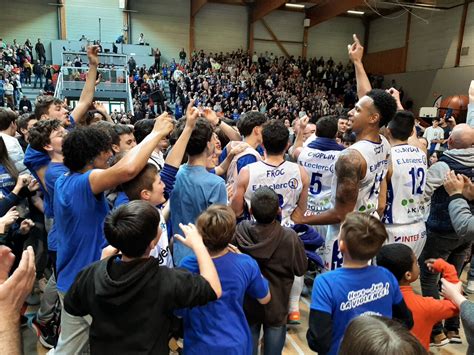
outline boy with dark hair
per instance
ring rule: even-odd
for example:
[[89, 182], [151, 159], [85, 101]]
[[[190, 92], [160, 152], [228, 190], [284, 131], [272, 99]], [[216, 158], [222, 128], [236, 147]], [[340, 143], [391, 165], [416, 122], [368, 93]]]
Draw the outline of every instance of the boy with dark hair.
[[[213, 135], [212, 127], [210, 123], [203, 119], [198, 119], [193, 129], [185, 150], [188, 155], [188, 162], [180, 167], [176, 177], [176, 182], [170, 197], [170, 213], [172, 233], [178, 230], [178, 223], [189, 223], [194, 222], [198, 215], [208, 207], [214, 203], [227, 205], [227, 194], [225, 184], [223, 179], [207, 171], [206, 167], [208, 158], [212, 155], [215, 149], [215, 135]], [[175, 243], [173, 257], [175, 264], [179, 264], [185, 256], [192, 255], [192, 251], [183, 244]]]
[[263, 325], [264, 351], [265, 355], [281, 354], [285, 342], [287, 317], [291, 290], [296, 276], [302, 276], [307, 269], [307, 259], [303, 245], [296, 232], [289, 228], [282, 226], [277, 219], [281, 212], [279, 197], [270, 187], [264, 186], [257, 189], [252, 195], [250, 211], [257, 222], [243, 221], [237, 226], [234, 239], [237, 246], [242, 252], [251, 256], [256, 260], [264, 277], [269, 281], [272, 300], [267, 305], [261, 305], [255, 300], [247, 299], [244, 306], [245, 313], [252, 332], [254, 354], [257, 353], [261, 329]]
[[[255, 299], [261, 304], [267, 304], [271, 299], [267, 280], [263, 279], [256, 261], [247, 255], [233, 252], [233, 246], [229, 245], [234, 235], [236, 222], [235, 215], [230, 207], [214, 204], [205, 211], [197, 218], [196, 226], [203, 239], [204, 244], [209, 252], [216, 268], [222, 287], [223, 296], [218, 300], [201, 307], [179, 310], [176, 314], [184, 318], [184, 347], [186, 354], [199, 354], [212, 353], [252, 355], [252, 340], [249, 327], [245, 317], [243, 306], [245, 296]], [[196, 256], [189, 256], [184, 258], [180, 266], [194, 273], [198, 271]], [[214, 324], [222, 324], [216, 328]]]
[[307, 338], [309, 347], [320, 354], [337, 354], [345, 329], [352, 319], [362, 314], [377, 314], [390, 318], [397, 318], [410, 329], [413, 324], [412, 316], [404, 301], [394, 276], [384, 268], [368, 265], [369, 261], [376, 255], [388, 237], [383, 224], [374, 217], [361, 213], [353, 212], [348, 214], [342, 226], [338, 240], [340, 250], [344, 257], [342, 268], [319, 275], [314, 282]]
[[424, 220], [425, 211], [424, 198], [424, 188], [426, 183], [427, 167], [426, 153], [419, 148], [409, 144], [408, 140], [413, 133], [415, 120], [413, 114], [408, 111], [398, 111], [387, 126], [388, 136], [391, 146], [391, 160], [387, 174], [387, 192], [381, 191], [386, 197], [386, 207], [381, 221], [385, 223], [388, 236], [388, 243], [403, 243], [411, 247], [417, 257], [421, 255], [426, 239], [426, 228]]
[[117, 124], [112, 127], [115, 134], [112, 137], [112, 148], [115, 154], [120, 152], [124, 152], [128, 151], [138, 144], [134, 136], [133, 130], [130, 126], [122, 124]]
[[[261, 133], [263, 124], [268, 120], [261, 112], [250, 111], [242, 115], [237, 123], [237, 128], [239, 129], [239, 133], [243, 136], [243, 141], [248, 143], [249, 147], [239, 154], [234, 157], [228, 169], [227, 176], [227, 185], [231, 186], [236, 182], [238, 174], [239, 174], [242, 168], [250, 164], [261, 160], [261, 156], [264, 152], [258, 151], [259, 147], [262, 142], [262, 137]], [[219, 163], [222, 163], [227, 156], [228, 153], [236, 143], [231, 141], [223, 150], [219, 158]]]
[[34, 114], [28, 113], [26, 113], [17, 118], [17, 132], [21, 135], [18, 139], [19, 142], [24, 152], [25, 152], [29, 143], [29, 130], [37, 121], [37, 120]]
[[[130, 180], [138, 174], [146, 164], [151, 153], [162, 138], [168, 135], [172, 128], [171, 118], [165, 113], [156, 120], [153, 132], [138, 145], [128, 152], [117, 164], [108, 169], [108, 161], [112, 154], [110, 138], [106, 132], [93, 126], [76, 129], [67, 135], [63, 143], [62, 151], [64, 156], [64, 165], [71, 170], [69, 174], [63, 175], [55, 182], [53, 210], [58, 234], [57, 269], [58, 276], [57, 285], [61, 300], [68, 290], [79, 271], [91, 263], [99, 259], [101, 251], [105, 244], [102, 227], [104, 219], [109, 210], [104, 191], [108, 190]], [[61, 332], [56, 350], [60, 352], [67, 348], [82, 349], [87, 345], [87, 336], [88, 320], [75, 317], [63, 311], [61, 315]]]
[[[136, 122], [134, 126], [134, 135], [138, 144], [152, 131], [154, 120], [150, 119], [144, 119]], [[153, 164], [160, 170], [163, 168], [165, 161], [163, 153], [161, 149], [164, 142], [167, 142], [168, 138], [166, 137], [161, 140], [160, 143], [153, 152], [150, 158], [149, 162]], [[188, 107], [189, 110], [189, 104]]]
[[[222, 292], [217, 272], [197, 230], [193, 225], [180, 225], [186, 237], [177, 236], [179, 240], [193, 250], [196, 256], [200, 275], [195, 275], [184, 270], [161, 267], [157, 259], [149, 257], [150, 252], [159, 240], [161, 232], [159, 227], [160, 219], [159, 212], [146, 201], [132, 201], [112, 211], [107, 217], [104, 224], [104, 232], [108, 242], [123, 254], [114, 255], [91, 265], [79, 272], [64, 300], [66, 312], [79, 317], [91, 315], [93, 319], [89, 332], [91, 354], [117, 353], [134, 353], [138, 351], [149, 354], [168, 354], [168, 338], [172, 309], [203, 305], [220, 297]], [[76, 347], [74, 351], [81, 352]]]
[[[456, 305], [446, 299], [440, 300], [429, 297], [424, 297], [415, 293], [411, 284], [415, 282], [418, 278], [420, 273], [417, 257], [411, 248], [404, 244], [390, 244], [382, 247], [377, 256], [377, 265], [385, 268], [392, 272], [398, 281], [405, 303], [413, 314], [414, 325], [411, 331], [419, 340], [426, 350], [429, 350], [430, 344], [430, 336], [434, 325], [443, 320], [458, 315], [459, 311]], [[449, 282], [457, 284], [459, 281], [457, 274], [456, 269], [441, 258], [437, 259], [428, 259], [426, 263], [430, 271], [442, 273], [442, 276]], [[433, 345], [441, 346], [450, 343], [447, 339], [438, 345], [433, 343]]]

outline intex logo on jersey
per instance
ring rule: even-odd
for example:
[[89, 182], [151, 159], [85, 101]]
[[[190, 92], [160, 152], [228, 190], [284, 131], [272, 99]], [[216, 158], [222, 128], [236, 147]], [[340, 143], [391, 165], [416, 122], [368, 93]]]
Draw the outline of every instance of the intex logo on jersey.
[[394, 237], [394, 241], [400, 243], [411, 243], [416, 242], [420, 239], [424, 238], [426, 234], [427, 233], [422, 233], [421, 235], [419, 234], [412, 235], [406, 236], [398, 236]]

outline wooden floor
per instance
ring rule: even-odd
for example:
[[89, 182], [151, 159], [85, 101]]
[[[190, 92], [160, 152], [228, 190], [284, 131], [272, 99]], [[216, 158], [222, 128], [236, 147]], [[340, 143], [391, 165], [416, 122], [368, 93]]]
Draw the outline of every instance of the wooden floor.
[[[291, 355], [314, 354], [307, 345], [306, 338], [306, 333], [308, 325], [309, 308], [310, 304], [310, 299], [306, 297], [302, 297], [300, 303], [301, 321], [301, 325], [288, 327], [285, 347], [283, 353], [285, 355]], [[29, 355], [41, 355], [46, 354], [48, 350], [46, 349], [38, 342], [36, 337], [30, 329], [26, 328], [22, 331], [24, 346], [24, 354]], [[453, 355], [465, 355], [467, 351], [467, 343], [464, 337], [464, 333], [462, 330], [461, 333], [463, 344], [449, 344], [440, 348], [430, 348], [432, 354]], [[415, 290], [419, 292], [419, 281], [415, 285]], [[474, 295], [471, 295], [469, 300], [474, 301]], [[465, 275], [461, 278], [465, 280]], [[30, 311], [34, 311], [32, 308]]]

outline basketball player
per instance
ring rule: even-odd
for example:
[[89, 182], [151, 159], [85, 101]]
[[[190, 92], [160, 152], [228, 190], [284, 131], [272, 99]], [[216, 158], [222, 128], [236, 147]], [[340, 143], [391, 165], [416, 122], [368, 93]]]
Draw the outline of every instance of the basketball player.
[[[297, 148], [292, 157], [297, 160], [298, 164], [304, 167], [310, 179], [308, 194], [308, 207], [306, 214], [310, 215], [319, 214], [331, 208], [331, 184], [334, 173], [334, 168], [337, 157], [344, 147], [336, 143], [335, 137], [338, 131], [338, 120], [337, 116], [327, 116], [319, 119], [316, 123], [317, 138], [313, 140], [304, 148]], [[327, 226], [316, 226], [317, 231], [324, 237], [327, 231]], [[308, 118], [301, 119], [300, 128], [304, 130]]]
[[398, 111], [387, 126], [389, 138], [391, 145], [391, 161], [387, 175], [387, 205], [382, 220], [385, 224], [389, 238], [388, 243], [402, 243], [411, 247], [418, 259], [426, 241], [426, 228], [423, 218], [425, 211], [423, 198], [424, 188], [426, 183], [427, 161], [426, 153], [417, 147], [408, 144], [408, 140], [413, 131], [415, 119], [412, 113], [407, 111]]
[[335, 177], [332, 184], [332, 208], [320, 214], [309, 216], [300, 215], [298, 208], [292, 217], [294, 222], [315, 225], [329, 225], [328, 231], [325, 242], [324, 259], [326, 271], [338, 268], [342, 265], [342, 255], [338, 249], [338, 238], [340, 226], [349, 212], [356, 211], [375, 215], [379, 204], [380, 185], [384, 182], [388, 168], [388, 161], [390, 153], [390, 146], [387, 140], [379, 134], [380, 128], [388, 123], [396, 112], [397, 106], [395, 99], [387, 92], [380, 90], [370, 90], [371, 86], [362, 64], [363, 48], [355, 34], [354, 43], [348, 46], [349, 56], [355, 67], [359, 100], [349, 114], [349, 119], [352, 124], [352, 130], [356, 136], [356, 143], [349, 148], [340, 153], [335, 165]]
[[[292, 216], [295, 210], [300, 210], [300, 215], [306, 211], [309, 179], [304, 168], [293, 162], [285, 161], [284, 156], [289, 144], [289, 132], [282, 121], [273, 120], [266, 123], [262, 129], [262, 138], [265, 151], [265, 159], [248, 165], [241, 170], [234, 186], [234, 194], [231, 201], [231, 206], [238, 218], [244, 215], [245, 208], [251, 209], [250, 201], [254, 192], [261, 186], [267, 186], [273, 189], [279, 196], [281, 209], [282, 225], [289, 227], [293, 225]], [[304, 276], [296, 277], [290, 295], [289, 313], [288, 322], [294, 324], [300, 324], [299, 300], [304, 282]]]

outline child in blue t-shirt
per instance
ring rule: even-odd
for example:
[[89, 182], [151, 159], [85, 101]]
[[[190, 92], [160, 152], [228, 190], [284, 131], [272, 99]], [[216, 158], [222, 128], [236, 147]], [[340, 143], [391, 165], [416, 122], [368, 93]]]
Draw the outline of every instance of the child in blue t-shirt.
[[343, 267], [317, 277], [313, 287], [312, 298], [307, 338], [310, 348], [320, 354], [337, 354], [345, 329], [351, 320], [359, 315], [366, 314], [378, 315], [399, 320], [410, 330], [413, 325], [412, 316], [404, 301], [396, 279], [389, 271], [381, 267], [369, 265], [369, 261], [376, 255], [387, 238], [387, 234], [383, 225], [380, 221], [370, 215], [354, 212], [347, 215], [340, 232], [339, 239], [339, 248], [344, 257]]
[[[238, 253], [236, 248], [229, 244], [234, 234], [236, 223], [235, 215], [230, 207], [214, 204], [201, 214], [196, 221], [197, 227], [212, 258], [222, 286], [222, 297], [218, 300], [203, 306], [178, 310], [176, 314], [183, 317], [184, 323], [184, 354], [233, 354], [252, 355], [252, 340], [250, 330], [244, 313], [243, 306], [245, 295], [257, 299], [262, 305], [270, 302], [270, 294], [267, 280], [261, 274], [257, 262], [249, 256]], [[193, 272], [198, 272], [198, 264], [195, 256], [188, 256], [182, 260], [180, 266]]]

